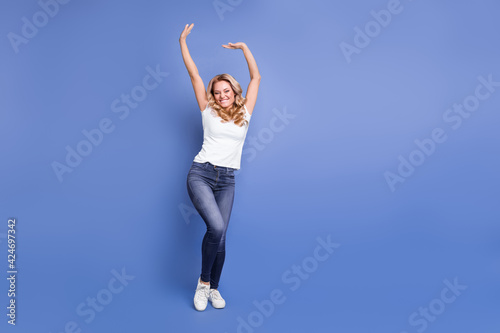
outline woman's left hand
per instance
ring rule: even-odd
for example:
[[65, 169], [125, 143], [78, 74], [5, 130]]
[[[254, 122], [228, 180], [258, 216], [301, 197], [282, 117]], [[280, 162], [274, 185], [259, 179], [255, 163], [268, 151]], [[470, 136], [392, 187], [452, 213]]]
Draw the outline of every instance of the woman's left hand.
[[242, 42], [237, 42], [239, 43], [229, 43], [226, 45], [221, 45], [224, 47], [230, 49], [242, 49], [247, 46], [246, 45], [246, 44]]

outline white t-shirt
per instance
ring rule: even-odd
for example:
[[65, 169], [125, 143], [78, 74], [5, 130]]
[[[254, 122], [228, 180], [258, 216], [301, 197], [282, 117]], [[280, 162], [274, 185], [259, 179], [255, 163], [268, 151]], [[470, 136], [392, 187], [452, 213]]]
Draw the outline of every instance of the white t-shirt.
[[[240, 165], [243, 145], [245, 140], [248, 129], [248, 125], [238, 126], [232, 120], [228, 122], [222, 123], [216, 112], [207, 104], [205, 110], [201, 112], [204, 135], [202, 147], [198, 154], [195, 156], [194, 161], [201, 163], [209, 162], [214, 165], [233, 168], [240, 169]], [[251, 116], [245, 106], [243, 106], [245, 113], [244, 119], [250, 121]]]

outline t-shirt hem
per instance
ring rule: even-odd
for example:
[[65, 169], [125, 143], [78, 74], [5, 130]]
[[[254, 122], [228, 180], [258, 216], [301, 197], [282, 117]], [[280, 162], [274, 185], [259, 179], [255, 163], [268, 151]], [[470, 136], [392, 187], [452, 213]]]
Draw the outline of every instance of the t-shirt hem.
[[207, 160], [205, 160], [194, 158], [193, 161], [199, 163], [204, 163], [208, 162], [214, 165], [222, 167], [226, 167], [231, 168], [237, 170], [241, 169], [240, 168], [235, 166], [225, 165], [221, 163], [214, 162]]

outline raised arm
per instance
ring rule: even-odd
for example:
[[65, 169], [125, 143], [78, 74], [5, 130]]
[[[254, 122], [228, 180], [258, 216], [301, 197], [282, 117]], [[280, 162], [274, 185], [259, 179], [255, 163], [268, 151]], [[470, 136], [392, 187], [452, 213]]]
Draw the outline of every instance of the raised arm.
[[195, 23], [190, 24], [192, 25], [186, 24], [186, 25], [179, 39], [183, 60], [189, 74], [200, 110], [203, 111], [207, 105], [208, 101], [204, 84], [198, 72], [198, 70], [189, 52], [186, 41], [186, 37], [191, 31]]
[[248, 65], [250, 76], [250, 82], [247, 89], [246, 100], [246, 106], [249, 113], [252, 114], [256, 103], [261, 77], [255, 60], [247, 45], [244, 43], [241, 42], [237, 43], [229, 43], [226, 45], [222, 45], [223, 47], [231, 49], [242, 49]]

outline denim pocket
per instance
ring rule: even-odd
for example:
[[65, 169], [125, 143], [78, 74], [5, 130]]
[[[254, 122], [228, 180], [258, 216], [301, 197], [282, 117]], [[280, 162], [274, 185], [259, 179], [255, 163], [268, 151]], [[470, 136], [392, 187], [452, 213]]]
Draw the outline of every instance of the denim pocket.
[[220, 175], [220, 181], [227, 184], [235, 184], [235, 180], [234, 173], [231, 171], [226, 172], [228, 173], [224, 173]]

